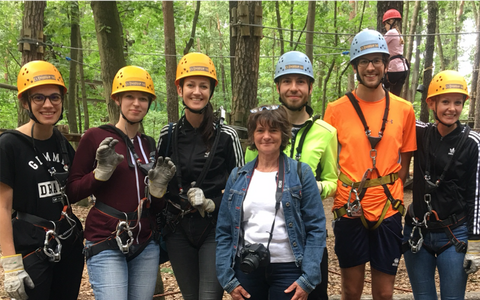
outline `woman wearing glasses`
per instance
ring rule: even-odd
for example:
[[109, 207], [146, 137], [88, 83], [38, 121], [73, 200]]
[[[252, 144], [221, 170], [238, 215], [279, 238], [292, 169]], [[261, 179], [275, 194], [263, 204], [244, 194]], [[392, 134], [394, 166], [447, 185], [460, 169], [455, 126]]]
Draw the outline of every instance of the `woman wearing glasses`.
[[163, 212], [164, 235], [171, 264], [184, 299], [189, 300], [222, 300], [223, 291], [217, 280], [215, 269], [215, 226], [223, 190], [230, 172], [234, 167], [243, 166], [243, 154], [237, 133], [231, 128], [222, 124], [224, 119], [215, 120], [210, 100], [218, 83], [214, 64], [208, 56], [200, 53], [190, 53], [182, 57], [178, 65], [175, 82], [178, 94], [183, 100], [184, 114], [177, 123], [165, 126], [161, 131], [158, 147], [158, 155], [169, 156], [177, 167], [176, 174], [171, 181], [165, 196], [166, 206]]
[[175, 168], [168, 159], [159, 158], [154, 166], [156, 151], [155, 143], [152, 138], [140, 133], [140, 124], [147, 113], [152, 102], [156, 98], [152, 78], [145, 69], [135, 66], [125, 66], [118, 71], [113, 81], [111, 97], [120, 110], [120, 117], [116, 125], [110, 124], [87, 130], [80, 141], [70, 177], [68, 190], [70, 198], [76, 201], [93, 194], [96, 199], [95, 206], [90, 210], [85, 223], [85, 255], [90, 281], [96, 300], [112, 299], [121, 300], [133, 299], [140, 300], [152, 299], [155, 288], [160, 248], [154, 236], [154, 221], [149, 217], [148, 208], [159, 205], [167, 184]]
[[231, 172], [220, 207], [216, 237], [218, 243], [216, 261], [218, 278], [224, 289], [229, 292], [234, 300], [243, 299], [307, 299], [308, 295], [321, 280], [320, 264], [326, 243], [325, 217], [318, 188], [312, 170], [307, 164], [295, 161], [283, 153], [291, 135], [291, 129], [285, 108], [277, 105], [271, 105], [252, 109], [248, 121], [248, 144], [250, 149], [258, 151], [258, 157], [241, 168], [236, 168]]
[[[84, 265], [82, 224], [72, 212], [69, 201], [64, 192], [69, 170], [74, 157], [74, 149], [54, 126], [62, 117], [64, 96], [67, 91], [61, 75], [55, 66], [45, 61], [31, 61], [22, 67], [17, 79], [18, 97], [23, 108], [27, 110], [30, 118], [29, 122], [14, 130], [7, 131], [0, 136], [0, 164], [2, 169], [0, 173], [0, 243], [3, 255], [1, 261], [5, 272], [4, 287], [9, 297], [19, 300], [27, 299], [77, 299]], [[12, 220], [12, 208], [15, 212]]]

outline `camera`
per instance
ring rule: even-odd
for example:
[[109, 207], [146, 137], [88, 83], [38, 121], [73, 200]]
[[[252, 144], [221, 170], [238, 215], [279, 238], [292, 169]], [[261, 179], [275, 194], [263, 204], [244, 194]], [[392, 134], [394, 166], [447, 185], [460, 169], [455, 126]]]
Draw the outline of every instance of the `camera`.
[[256, 244], [246, 244], [241, 251], [241, 255], [242, 261], [241, 259], [240, 267], [241, 271], [247, 274], [251, 273], [256, 270], [260, 266], [267, 266], [270, 262], [270, 254], [268, 249], [262, 244], [254, 243]]

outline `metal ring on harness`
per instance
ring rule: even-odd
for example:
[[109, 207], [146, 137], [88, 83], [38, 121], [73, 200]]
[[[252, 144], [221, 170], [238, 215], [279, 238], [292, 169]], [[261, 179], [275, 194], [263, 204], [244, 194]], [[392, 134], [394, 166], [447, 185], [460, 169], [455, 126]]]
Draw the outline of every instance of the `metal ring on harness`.
[[[133, 234], [127, 221], [120, 221], [117, 226], [116, 237], [116, 241], [119, 248], [122, 252], [123, 254], [127, 254], [129, 252], [129, 248], [133, 243], [134, 239], [133, 238]], [[128, 238], [124, 244], [120, 236], [122, 232], [125, 229], [128, 235]]]
[[[347, 204], [347, 215], [350, 217], [358, 217], [364, 214], [363, 213], [363, 212], [360, 200], [358, 196], [358, 193], [356, 189], [352, 188], [350, 191], [349, 198]], [[351, 202], [350, 202], [352, 190], [354, 192], [355, 196], [355, 200]]]
[[[47, 257], [48, 257], [50, 262], [59, 262], [61, 259], [61, 255], [62, 245], [60, 241], [60, 240], [55, 232], [55, 230], [49, 230], [46, 232], [44, 244], [43, 251]], [[53, 248], [48, 247], [50, 239], [50, 237], [53, 237], [57, 243], [55, 250], [51, 249]]]

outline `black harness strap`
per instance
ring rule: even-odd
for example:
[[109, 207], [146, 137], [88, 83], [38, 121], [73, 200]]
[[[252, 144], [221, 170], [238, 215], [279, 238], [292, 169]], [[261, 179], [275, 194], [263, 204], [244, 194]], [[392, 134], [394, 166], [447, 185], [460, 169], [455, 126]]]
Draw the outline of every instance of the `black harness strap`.
[[[149, 151], [150, 149], [149, 157], [149, 161], [143, 164], [141, 159], [135, 151], [134, 146], [132, 142], [128, 136], [121, 130], [113, 125], [109, 124], [105, 124], [98, 127], [104, 130], [118, 134], [123, 140], [126, 144], [129, 151], [133, 156], [137, 165], [144, 175], [148, 175], [148, 171], [152, 168], [155, 162], [155, 156], [156, 152], [155, 141], [149, 136], [142, 134], [141, 133], [141, 137], [147, 140], [149, 144]], [[130, 159], [127, 159], [129, 167], [133, 167]]]
[[[122, 212], [98, 200], [95, 203], [94, 207], [103, 213], [120, 220], [125, 220], [127, 217], [129, 221], [133, 221], [137, 220], [138, 216], [138, 211], [130, 212]], [[140, 219], [147, 218], [149, 215], [149, 209], [145, 207], [142, 211], [140, 218], [142, 218]]]
[[374, 149], [383, 136], [383, 134], [388, 117], [390, 101], [389, 92], [384, 89], [386, 96], [386, 103], [384, 113], [382, 120], [382, 125], [377, 137], [372, 137], [371, 132], [366, 122], [365, 118], [356, 98], [350, 91], [346, 95], [349, 99], [356, 111], [364, 127], [365, 132], [369, 141], [371, 145], [372, 149]]
[[[300, 161], [303, 149], [304, 142], [307, 134], [313, 125], [320, 117], [319, 115], [315, 115], [312, 119], [312, 122], [309, 122], [305, 128], [301, 137], [298, 145], [296, 149], [296, 153], [295, 158], [298, 162], [297, 167], [297, 173], [301, 179], [301, 165]], [[293, 158], [293, 152], [294, 148], [292, 145], [290, 157]]]

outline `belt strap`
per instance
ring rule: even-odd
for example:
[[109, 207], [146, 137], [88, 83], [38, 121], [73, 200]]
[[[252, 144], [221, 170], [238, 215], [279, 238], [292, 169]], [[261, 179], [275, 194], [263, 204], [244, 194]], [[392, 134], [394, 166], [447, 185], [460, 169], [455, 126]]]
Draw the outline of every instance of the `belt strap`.
[[[372, 179], [367, 179], [365, 183], [364, 188], [379, 186], [383, 184], [391, 184], [395, 182], [399, 177], [398, 178], [398, 173], [390, 173], [390, 174], [380, 177]], [[359, 188], [360, 182], [354, 182], [346, 175], [342, 172], [339, 175], [338, 179], [347, 186], [355, 188]]]
[[[137, 211], [125, 213], [118, 210], [102, 202], [97, 200], [94, 207], [100, 211], [110, 216], [118, 219], [123, 220], [127, 217], [129, 221], [132, 220], [136, 220], [138, 216]], [[149, 212], [148, 208], [143, 208], [141, 218], [145, 218], [149, 216]]]
[[17, 212], [16, 218], [33, 224], [44, 228], [53, 230], [55, 228], [54, 221], [51, 221], [28, 213], [17, 211], [16, 214]]

